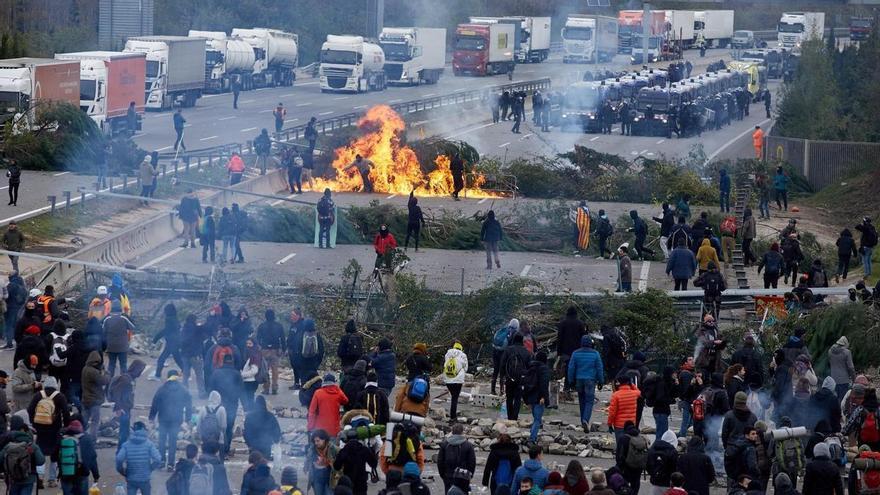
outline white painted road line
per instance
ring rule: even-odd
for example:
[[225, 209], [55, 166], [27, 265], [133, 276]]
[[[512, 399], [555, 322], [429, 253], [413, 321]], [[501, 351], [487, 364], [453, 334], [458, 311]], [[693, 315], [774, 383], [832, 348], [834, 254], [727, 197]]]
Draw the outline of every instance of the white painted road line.
[[256, 100], [243, 100], [238, 103], [246, 104], [248, 103], [252, 103]]
[[150, 261], [143, 265], [138, 268], [139, 270], [143, 270], [163, 261], [179, 253], [185, 249], [181, 247], [176, 247], [170, 251]]
[[322, 116], [328, 115], [334, 113], [334, 111], [324, 111], [326, 112], [321, 112], [317, 115]]
[[223, 117], [218, 119], [218, 121], [222, 121], [229, 120], [237, 118], [236, 116], [230, 116], [226, 117]]
[[499, 148], [503, 148], [508, 146], [512, 143], [509, 142], [505, 142], [507, 143], [504, 143], [498, 146]]
[[644, 261], [642, 264], [638, 288], [639, 291], [644, 291], [647, 289], [648, 281], [648, 276], [650, 268], [651, 262], [649, 261]]
[[253, 131], [257, 129], [257, 127], [253, 127], [249, 128], [241, 129], [240, 133], [241, 132], [249, 132]]
[[64, 171], [66, 172], [62, 172], [54, 174], [53, 173], [53, 177], [57, 177], [69, 174], [71, 172], [67, 171]]
[[171, 146], [165, 146], [167, 147], [160, 148], [155, 150], [155, 151], [159, 151], [159, 152], [170, 149], [173, 147]]
[[277, 265], [281, 265], [285, 263], [291, 259], [296, 256], [296, 253], [291, 253], [286, 256], [280, 260], [276, 262]]
[[366, 108], [366, 105], [360, 105], [358, 106], [354, 106], [353, 109], [358, 110], [358, 109], [362, 109]]
[[[270, 203], [270, 206], [274, 207], [280, 205], [280, 204], [286, 202], [283, 200], [277, 200]], [[292, 199], [297, 196], [295, 195], [297, 194], [292, 194], [288, 196], [287, 195], [287, 199]]]
[[430, 97], [435, 95], [435, 93], [428, 93], [424, 95], [422, 96], [424, 97]]
[[644, 154], [648, 152], [649, 150], [647, 149], [642, 150], [639, 154]]
[[402, 101], [402, 99], [392, 99], [394, 100], [390, 100], [388, 103], [394, 104]]
[[298, 86], [305, 86], [319, 84], [319, 81], [314, 81], [306, 83], [300, 83], [296, 85]]
[[657, 141], [656, 144], [661, 144], [666, 141], [665, 140], [665, 139], [661, 139]]
[[[705, 164], [709, 164], [708, 163], [734, 143], [738, 141], [747, 135], [754, 132], [754, 127], [750, 127], [720, 147], [708, 156], [706, 160]], [[763, 126], [771, 121], [771, 119], [765, 119], [760, 122], [757, 125]]]
[[267, 110], [262, 110], [257, 113], [267, 113], [272, 112], [275, 110], [273, 109], [265, 109]]
[[488, 123], [469, 129], [453, 134], [446, 136], [446, 139], [450, 139], [454, 137], [460, 136], [471, 132], [485, 128], [496, 124], [492, 123]]
[[388, 200], [392, 199], [396, 197], [396, 194], [392, 194], [385, 198]]
[[207, 138], [201, 138], [200, 141], [206, 141], [215, 139], [219, 137], [219, 136], [214, 135], [216, 136], [205, 137]]
[[311, 102], [304, 102], [306, 103], [301, 103], [294, 105], [297, 107], [301, 107], [313, 105], [312, 104]]
[[342, 100], [345, 100], [350, 98], [350, 96], [342, 96], [340, 97], [336, 97], [332, 99], [338, 101]]
[[482, 204], [488, 200], [490, 198], [486, 197], [488, 198], [484, 198], [477, 202], [479, 203], [476, 204]]
[[594, 141], [598, 140], [600, 137], [601, 136], [596, 136], [590, 139], [591, 142]]
[[533, 135], [533, 133], [529, 133], [519, 138], [520, 141], [522, 141], [529, 137]]
[[528, 274], [532, 267], [532, 265], [531, 264], [527, 264], [521, 271], [519, 276], [522, 277], [526, 277]]
[[282, 97], [292, 97], [296, 95], [295, 93], [289, 93], [280, 95]]

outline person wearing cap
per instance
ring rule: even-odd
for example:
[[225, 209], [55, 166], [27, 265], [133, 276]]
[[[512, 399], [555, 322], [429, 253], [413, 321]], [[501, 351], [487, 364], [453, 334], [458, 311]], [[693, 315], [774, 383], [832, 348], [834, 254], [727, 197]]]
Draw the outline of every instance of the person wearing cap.
[[279, 424], [274, 414], [268, 410], [267, 402], [264, 396], [260, 395], [255, 398], [253, 409], [246, 414], [243, 430], [243, 438], [251, 451], [258, 451], [267, 459], [272, 460], [272, 446], [281, 441], [281, 432]]
[[0, 451], [0, 459], [6, 460], [14, 450], [21, 444], [25, 444], [27, 449], [31, 451], [30, 458], [31, 472], [22, 479], [13, 479], [11, 475], [7, 472], [7, 493], [14, 495], [34, 493], [34, 486], [38, 481], [37, 467], [44, 465], [46, 459], [40, 447], [35, 443], [31, 427], [23, 417], [17, 414], [10, 419], [10, 431], [5, 438], [6, 443]]
[[[41, 390], [35, 393], [27, 409], [28, 414], [36, 434], [36, 441], [41, 450], [51, 456], [45, 471], [47, 486], [53, 489], [57, 484], [55, 467], [58, 460], [58, 449], [61, 429], [69, 420], [69, 406], [66, 397], [60, 392], [57, 380], [53, 377], [48, 376], [43, 379], [43, 386]], [[51, 402], [54, 406], [54, 411], [49, 411], [46, 407], [41, 405], [42, 401]]]
[[222, 366], [211, 373], [207, 386], [207, 390], [219, 392], [226, 415], [227, 422], [223, 448], [224, 455], [229, 454], [234, 428], [234, 423], [238, 408], [243, 392], [244, 382], [234, 357], [230, 354], [225, 354], [222, 359]]
[[332, 373], [324, 374], [322, 387], [316, 391], [309, 406], [307, 426], [309, 433], [320, 429], [325, 431], [332, 437], [337, 436], [340, 430], [340, 408], [350, 401], [345, 395], [337, 384], [336, 376]]
[[[23, 252], [25, 247], [25, 235], [19, 230], [15, 221], [10, 221], [7, 229], [3, 237], [3, 241], [4, 249], [16, 252]], [[19, 256], [10, 254], [9, 256], [13, 271], [20, 273], [19, 266]]]
[[608, 411], [607, 423], [609, 430], [613, 432], [618, 443], [624, 435], [624, 427], [627, 422], [635, 423], [637, 414], [638, 402], [641, 394], [638, 388], [632, 384], [629, 375], [625, 374], [621, 374], [616, 379], [618, 387], [612, 394]]
[[76, 442], [77, 453], [72, 474], [64, 474], [70, 460], [65, 460], [63, 449], [59, 452], [60, 462], [60, 477], [63, 494], [80, 495], [87, 495], [89, 486], [89, 475], [91, 475], [95, 484], [99, 481], [100, 475], [97, 457], [95, 439], [89, 435], [85, 435], [81, 422], [73, 419], [61, 433], [61, 441], [63, 446], [65, 439], [71, 439]]
[[111, 304], [111, 313], [104, 321], [102, 325], [104, 333], [106, 345], [106, 351], [108, 358], [108, 369], [110, 377], [113, 377], [116, 371], [117, 362], [121, 373], [127, 368], [127, 356], [130, 349], [130, 335], [135, 329], [134, 324], [124, 315], [122, 306], [120, 300], [113, 300]]
[[42, 389], [42, 383], [36, 380], [35, 370], [39, 363], [38, 358], [34, 355], [29, 355], [19, 360], [11, 378], [12, 394], [12, 402], [14, 411], [18, 411], [26, 409], [29, 405], [35, 393]]
[[445, 383], [450, 395], [450, 419], [454, 421], [457, 417], [457, 409], [459, 397], [463, 386], [468, 369], [468, 359], [460, 342], [456, 341], [450, 349], [446, 353], [444, 357], [444, 366], [443, 370]]
[[162, 459], [159, 451], [149, 439], [146, 426], [142, 421], [134, 422], [132, 435], [116, 453], [115, 462], [117, 472], [126, 478], [127, 490], [128, 495], [136, 495], [139, 491], [143, 495], [149, 495], [151, 491], [151, 477], [154, 467], [160, 465]]
[[395, 238], [386, 225], [382, 224], [374, 239], [373, 247], [377, 255], [374, 268], [379, 269], [383, 264], [386, 270], [391, 270], [392, 266], [393, 255], [398, 246]]
[[99, 321], [103, 321], [106, 317], [110, 315], [112, 308], [111, 302], [108, 296], [108, 291], [107, 287], [102, 285], [97, 288], [96, 296], [90, 301], [88, 311], [88, 318], [96, 317]]
[[597, 387], [601, 389], [604, 383], [604, 366], [600, 354], [595, 350], [592, 337], [584, 334], [581, 338], [580, 348], [573, 353], [570, 359], [566, 375], [569, 382], [574, 383], [578, 398], [581, 424], [585, 432], [589, 433], [593, 406]]
[[632, 292], [632, 267], [631, 260], [628, 254], [629, 247], [627, 243], [623, 243], [618, 249], [617, 253], [618, 257], [618, 285], [617, 292]]
[[177, 437], [183, 423], [191, 417], [193, 412], [191, 395], [179, 380], [180, 376], [178, 370], [170, 370], [167, 374], [167, 380], [156, 392], [152, 401], [148, 417], [151, 422], [158, 422], [159, 430], [159, 441], [160, 461], [170, 470], [174, 470], [177, 446]]

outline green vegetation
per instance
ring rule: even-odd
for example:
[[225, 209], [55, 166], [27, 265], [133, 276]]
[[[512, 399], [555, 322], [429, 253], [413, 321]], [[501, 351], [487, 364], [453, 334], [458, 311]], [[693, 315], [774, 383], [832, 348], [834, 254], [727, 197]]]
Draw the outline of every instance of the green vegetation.
[[823, 140], [860, 141], [877, 142], [880, 138], [880, 105], [876, 96], [880, 90], [880, 26], [876, 26], [868, 41], [862, 42], [857, 46], [850, 44], [842, 51], [837, 50], [831, 37], [828, 43], [813, 41], [804, 43], [799, 67], [793, 82], [782, 87], [778, 121], [774, 129], [781, 136]]

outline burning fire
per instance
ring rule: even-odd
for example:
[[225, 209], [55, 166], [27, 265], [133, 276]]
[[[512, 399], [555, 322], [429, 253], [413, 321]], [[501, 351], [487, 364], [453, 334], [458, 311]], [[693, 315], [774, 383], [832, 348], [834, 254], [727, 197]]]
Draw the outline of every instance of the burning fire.
[[[423, 171], [414, 151], [400, 141], [405, 129], [405, 122], [393, 109], [385, 105], [371, 107], [356, 125], [364, 133], [348, 145], [335, 150], [335, 155], [332, 166], [336, 173], [335, 179], [319, 181], [319, 188], [329, 187], [337, 191], [359, 191], [362, 186], [362, 179], [356, 168], [345, 169], [355, 161], [355, 156], [359, 154], [374, 163], [369, 175], [375, 192], [406, 195], [414, 190], [417, 196], [450, 196], [454, 190], [449, 156], [439, 154], [434, 161], [435, 169], [427, 173]], [[492, 193], [479, 189], [487, 181], [482, 175], [466, 176], [465, 180], [471, 182], [461, 193], [468, 197], [495, 197]]]

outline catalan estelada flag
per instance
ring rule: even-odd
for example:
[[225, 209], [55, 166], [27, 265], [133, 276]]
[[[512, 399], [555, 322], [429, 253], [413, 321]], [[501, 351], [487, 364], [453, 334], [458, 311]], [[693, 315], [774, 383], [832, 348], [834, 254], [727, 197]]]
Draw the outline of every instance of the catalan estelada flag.
[[590, 229], [590, 221], [589, 208], [585, 206], [579, 206], [576, 211], [576, 223], [578, 230], [578, 249], [582, 251], [588, 249], [590, 239], [589, 235]]

